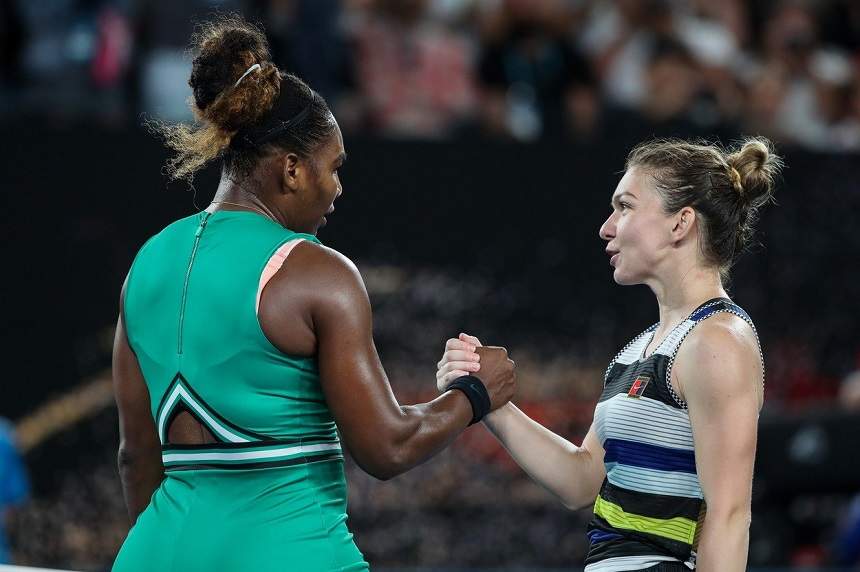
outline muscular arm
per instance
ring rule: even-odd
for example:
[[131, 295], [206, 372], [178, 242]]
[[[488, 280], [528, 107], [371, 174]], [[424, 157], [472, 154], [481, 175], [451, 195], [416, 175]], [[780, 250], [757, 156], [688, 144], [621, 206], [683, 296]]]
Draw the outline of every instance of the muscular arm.
[[133, 524], [150, 501], [152, 495], [163, 479], [163, 466], [161, 460], [161, 450], [156, 428], [150, 410], [150, 396], [136, 357], [128, 343], [124, 325], [123, 303], [126, 286], [124, 284], [120, 301], [120, 311], [116, 329], [113, 352], [113, 384], [119, 415], [120, 444], [118, 454], [118, 466], [130, 520]]
[[596, 498], [605, 475], [603, 463], [604, 452], [592, 427], [587, 433], [581, 446], [577, 446], [531, 419], [511, 402], [486, 416], [485, 425], [502, 444], [515, 460], [535, 481], [557, 497], [569, 509], [578, 509], [592, 504]]
[[[448, 391], [431, 402], [417, 405], [400, 405], [393, 393], [373, 343], [371, 309], [364, 284], [355, 266], [336, 251], [311, 244], [297, 245], [286, 265], [286, 280], [280, 282], [270, 294], [284, 299], [280, 316], [296, 315], [289, 307], [301, 308], [315, 339], [322, 389], [347, 447], [358, 464], [368, 473], [380, 479], [391, 478], [425, 461], [445, 447], [469, 425], [473, 409], [460, 391]], [[274, 327], [287, 328], [291, 325], [286, 322]]]
[[761, 368], [758, 348], [752, 332], [740, 318], [726, 315], [713, 317], [698, 327], [679, 351], [673, 373], [687, 403], [694, 439], [697, 470], [707, 506], [707, 512], [699, 541], [697, 567], [702, 572], [741, 572], [746, 569], [751, 515], [751, 492], [759, 410], [761, 403]]

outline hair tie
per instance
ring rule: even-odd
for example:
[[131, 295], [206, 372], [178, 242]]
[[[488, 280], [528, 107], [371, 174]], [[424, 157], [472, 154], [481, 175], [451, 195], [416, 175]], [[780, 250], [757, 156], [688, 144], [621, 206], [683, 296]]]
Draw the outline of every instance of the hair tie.
[[277, 126], [257, 138], [253, 142], [254, 147], [270, 141], [281, 135], [290, 128], [303, 121], [310, 112], [312, 101], [304, 108], [290, 119], [283, 121]]
[[238, 87], [244, 78], [253, 72], [261, 69], [261, 64], [257, 63], [249, 67], [239, 79], [234, 83], [234, 88]]
[[262, 133], [251, 131], [247, 131], [239, 137], [233, 139], [238, 141], [240, 145], [250, 147], [257, 147], [266, 143], [280, 136], [285, 132], [304, 120], [310, 112], [313, 103], [313, 99], [309, 104], [292, 117], [287, 120], [278, 122], [279, 124]]
[[732, 184], [734, 188], [740, 195], [744, 195], [744, 189], [741, 182], [741, 178], [740, 174], [735, 167], [731, 166], [730, 165], [729, 176]]

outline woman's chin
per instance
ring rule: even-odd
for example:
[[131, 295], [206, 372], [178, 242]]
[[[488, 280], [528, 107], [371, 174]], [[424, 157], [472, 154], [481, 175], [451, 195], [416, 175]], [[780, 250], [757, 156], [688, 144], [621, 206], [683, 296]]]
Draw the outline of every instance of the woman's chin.
[[621, 285], [634, 285], [642, 282], [636, 280], [632, 277], [627, 275], [621, 271], [617, 267], [613, 273], [613, 278], [616, 284]]

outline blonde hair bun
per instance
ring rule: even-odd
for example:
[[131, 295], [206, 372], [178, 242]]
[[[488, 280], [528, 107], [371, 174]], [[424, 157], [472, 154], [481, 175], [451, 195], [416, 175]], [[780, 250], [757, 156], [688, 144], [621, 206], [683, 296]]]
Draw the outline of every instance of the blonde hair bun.
[[764, 137], [750, 137], [745, 139], [726, 155], [726, 161], [730, 168], [738, 174], [735, 187], [740, 194], [744, 202], [753, 207], [757, 207], [767, 203], [773, 197], [775, 181], [783, 166], [783, 161], [774, 151], [772, 143]]

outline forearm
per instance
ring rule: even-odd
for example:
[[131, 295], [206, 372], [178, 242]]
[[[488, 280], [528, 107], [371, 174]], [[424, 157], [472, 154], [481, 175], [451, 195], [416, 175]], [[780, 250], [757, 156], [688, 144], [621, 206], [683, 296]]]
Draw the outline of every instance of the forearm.
[[742, 572], [746, 570], [749, 541], [750, 512], [746, 510], [736, 510], [724, 513], [719, 513], [709, 509], [704, 522], [697, 553], [697, 572]]
[[584, 447], [579, 447], [532, 420], [511, 402], [485, 417], [484, 423], [520, 466], [538, 483], [560, 499], [568, 508], [577, 509], [592, 504], [596, 497], [603, 474], [602, 459], [597, 459]]
[[121, 447], [118, 453], [118, 467], [123, 488], [123, 492], [130, 520], [133, 525], [149, 503], [153, 494], [164, 478], [164, 471], [159, 452], [134, 452], [126, 448]]
[[407, 471], [424, 462], [449, 445], [468, 425], [473, 415], [471, 406], [467, 398], [459, 391], [449, 391], [430, 402], [414, 405], [400, 406], [401, 416], [397, 423], [383, 438], [382, 446], [376, 450], [379, 454], [363, 468], [379, 479], [388, 479]]

